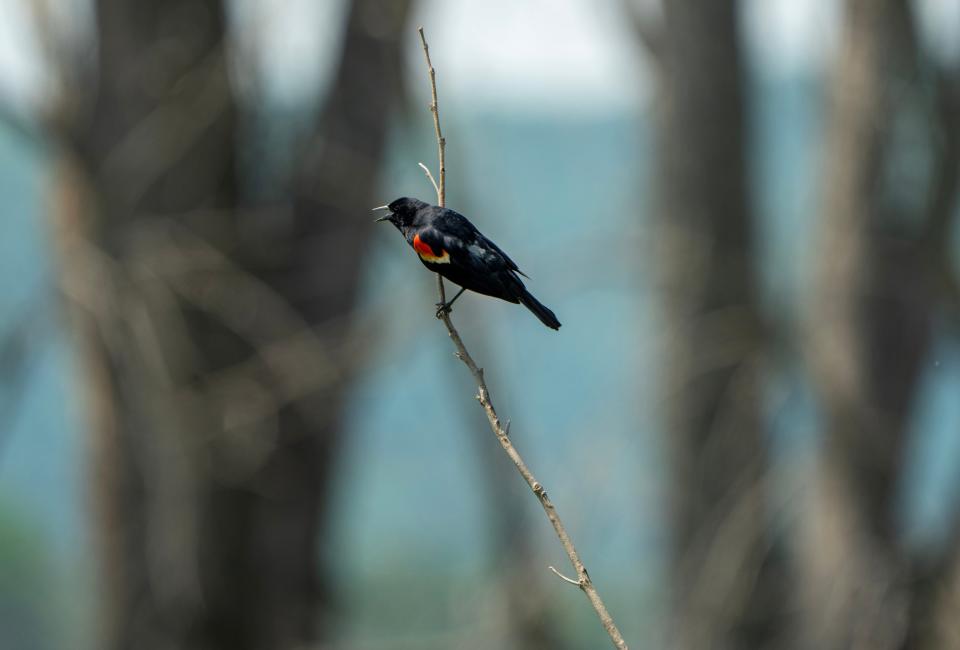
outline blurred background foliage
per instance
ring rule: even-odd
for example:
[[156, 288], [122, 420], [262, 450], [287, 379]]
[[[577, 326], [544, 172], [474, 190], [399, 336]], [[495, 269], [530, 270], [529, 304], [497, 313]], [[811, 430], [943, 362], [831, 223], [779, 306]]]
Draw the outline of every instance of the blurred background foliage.
[[957, 186], [960, 179], [960, 3], [955, 0], [665, 0], [486, 2], [415, 0], [2, 0], [0, 10], [0, 647], [21, 649], [598, 648], [609, 643], [582, 596], [545, 569], [565, 559], [537, 505], [497, 447], [433, 311], [434, 284], [391, 229], [373, 227], [370, 208], [401, 196], [433, 196], [416, 163], [435, 161], [427, 82], [415, 27], [424, 25], [436, 67], [447, 146], [448, 200], [520, 261], [535, 292], [565, 323], [556, 335], [516, 306], [474, 296], [459, 300], [453, 319], [482, 365], [515, 443], [550, 490], [612, 614], [634, 648], [960, 648], [960, 278]]

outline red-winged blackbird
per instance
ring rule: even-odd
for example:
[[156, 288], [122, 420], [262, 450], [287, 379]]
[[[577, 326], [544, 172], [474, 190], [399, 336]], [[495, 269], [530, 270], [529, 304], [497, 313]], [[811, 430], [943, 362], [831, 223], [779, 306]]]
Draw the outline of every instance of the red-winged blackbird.
[[388, 209], [390, 214], [375, 221], [390, 221], [402, 234], [428, 269], [461, 286], [461, 290], [445, 304], [438, 303], [437, 315], [444, 311], [448, 312], [455, 301], [466, 289], [513, 303], [523, 304], [548, 327], [558, 330], [561, 325], [553, 312], [534, 298], [525, 287], [518, 275], [524, 275], [513, 261], [495, 244], [478, 231], [468, 219], [453, 210], [431, 205], [417, 199], [404, 197], [376, 209]]

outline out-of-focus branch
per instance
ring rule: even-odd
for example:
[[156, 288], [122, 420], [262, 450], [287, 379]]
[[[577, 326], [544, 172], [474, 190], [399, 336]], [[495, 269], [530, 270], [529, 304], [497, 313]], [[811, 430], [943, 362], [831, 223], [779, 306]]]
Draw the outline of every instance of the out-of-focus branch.
[[42, 326], [48, 322], [49, 314], [45, 313], [45, 303], [26, 308], [22, 312], [0, 337], [0, 445], [5, 444], [11, 433], [16, 413], [21, 404], [31, 377], [31, 362], [36, 351], [38, 330], [46, 329]]
[[649, 56], [654, 59], [661, 59], [663, 55], [664, 41], [665, 36], [663, 28], [654, 22], [637, 7], [634, 0], [623, 0], [624, 9], [631, 26], [638, 41], [644, 48]]
[[960, 75], [937, 67], [935, 74], [935, 118], [937, 141], [933, 183], [925, 230], [926, 250], [930, 251], [933, 266], [934, 284], [940, 288], [943, 300], [956, 322], [960, 324], [960, 281], [957, 277], [951, 262], [950, 230], [956, 218], [956, 203], [960, 186], [960, 115]]
[[[458, 332], [452, 323], [448, 312], [440, 309], [439, 314], [457, 351], [456, 355], [469, 369], [478, 386], [477, 398], [484, 410], [491, 427], [501, 446], [538, 499], [564, 548], [577, 576], [576, 580], [564, 578], [568, 582], [575, 584], [585, 593], [616, 648], [624, 650], [628, 647], [595, 587], [570, 537], [544, 487], [534, 476], [509, 438], [509, 421], [503, 425], [493, 405], [484, 377], [483, 370], [476, 363], [467, 350]], [[430, 79], [432, 99], [430, 109], [433, 115], [440, 167], [439, 183], [436, 187], [439, 206], [445, 206], [445, 140], [442, 135], [439, 119], [435, 72], [430, 59], [428, 46], [422, 26], [418, 31], [421, 40]], [[438, 284], [441, 303], [446, 302], [442, 279], [438, 274]]]

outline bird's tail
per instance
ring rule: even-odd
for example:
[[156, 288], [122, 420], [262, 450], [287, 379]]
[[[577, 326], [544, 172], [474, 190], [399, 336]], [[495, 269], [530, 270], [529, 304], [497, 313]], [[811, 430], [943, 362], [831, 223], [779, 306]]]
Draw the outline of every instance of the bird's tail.
[[518, 298], [520, 303], [526, 307], [545, 325], [555, 330], [560, 328], [561, 324], [552, 311], [536, 299], [529, 291], [524, 288]]

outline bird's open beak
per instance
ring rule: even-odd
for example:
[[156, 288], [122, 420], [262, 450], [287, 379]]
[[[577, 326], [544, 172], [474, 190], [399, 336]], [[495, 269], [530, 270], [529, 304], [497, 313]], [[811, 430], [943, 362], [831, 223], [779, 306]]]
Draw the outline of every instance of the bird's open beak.
[[[373, 221], [378, 222], [389, 220], [393, 213], [390, 213], [385, 216], [378, 218]], [[372, 209], [373, 211], [382, 210], [389, 210], [388, 204], [383, 206], [379, 206]]]

